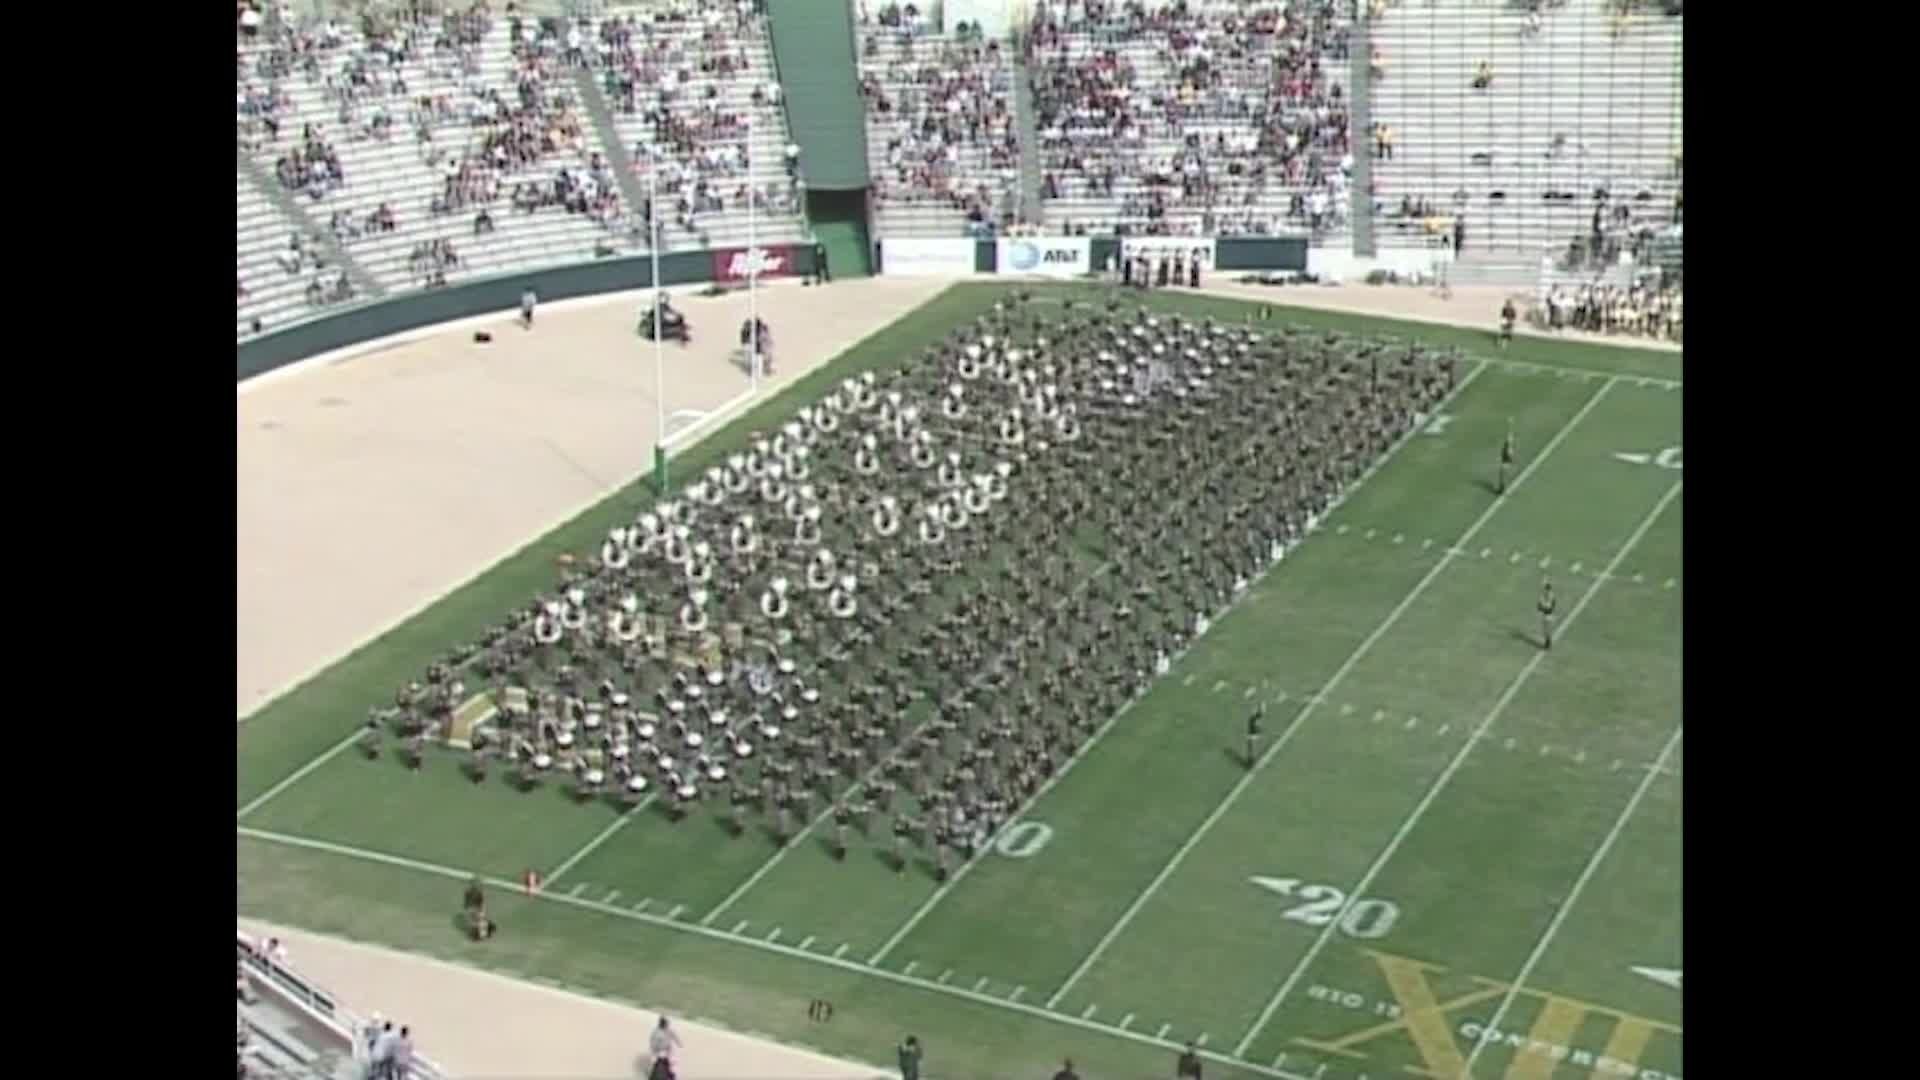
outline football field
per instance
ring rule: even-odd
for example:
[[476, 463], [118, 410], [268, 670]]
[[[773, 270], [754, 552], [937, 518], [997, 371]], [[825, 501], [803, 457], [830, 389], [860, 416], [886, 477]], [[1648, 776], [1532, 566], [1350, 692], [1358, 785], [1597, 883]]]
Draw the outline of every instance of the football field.
[[[1675, 1076], [1681, 1072], [1681, 830], [1682, 392], [1679, 354], [1521, 338], [1504, 353], [1482, 332], [1282, 309], [1275, 320], [1459, 346], [1467, 359], [1455, 394], [1088, 746], [974, 859], [942, 885], [924, 867], [893, 873], [879, 835], [836, 862], [820, 829], [778, 849], [756, 830], [733, 839], [704, 811], [675, 824], [659, 813], [470, 781], [436, 751], [418, 774], [350, 751], [359, 720], [450, 646], [552, 584], [554, 555], [585, 548], [647, 501], [637, 489], [587, 514], [246, 721], [238, 737], [239, 897], [243, 914], [420, 951], [667, 1009], [878, 1063], [907, 1031], [927, 1044], [930, 1077], [1044, 1075], [1070, 1055], [1085, 1077], [1163, 1075], [1176, 1047], [1198, 1040], [1213, 1076], [1325, 1078]], [[959, 286], [688, 452], [674, 470], [687, 477], [852, 371], [899, 362], [1004, 295], [1002, 286]], [[456, 933], [457, 895], [470, 874], [490, 880], [502, 936], [475, 946]], [[1151, 306], [1242, 322], [1253, 304], [1161, 292]], [[1558, 599], [1551, 650], [1535, 605], [1548, 578]], [[1500, 446], [1511, 430], [1516, 454], [1503, 495], [1496, 492]], [[1263, 734], [1247, 759], [1246, 717], [1264, 702]], [[808, 1020], [812, 999], [834, 1002], [832, 1022]], [[528, 869], [544, 877], [538, 896], [519, 885]]]

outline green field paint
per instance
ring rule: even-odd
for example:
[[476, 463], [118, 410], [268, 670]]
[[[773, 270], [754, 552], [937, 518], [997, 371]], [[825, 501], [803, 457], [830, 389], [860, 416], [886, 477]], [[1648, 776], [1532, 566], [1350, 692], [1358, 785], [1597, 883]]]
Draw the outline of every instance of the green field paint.
[[1336, 535], [1345, 535], [1349, 530], [1349, 526], [1343, 522], [1336, 529]]
[[1396, 545], [1403, 543], [1405, 534], [1397, 533], [1392, 538], [1392, 543]]
[[1363, 539], [1372, 540], [1376, 537], [1377, 530], [1369, 528], [1364, 534]]
[[1388, 717], [1384, 710], [1376, 710], [1373, 715], [1372, 719], [1376, 722], [1382, 722]]

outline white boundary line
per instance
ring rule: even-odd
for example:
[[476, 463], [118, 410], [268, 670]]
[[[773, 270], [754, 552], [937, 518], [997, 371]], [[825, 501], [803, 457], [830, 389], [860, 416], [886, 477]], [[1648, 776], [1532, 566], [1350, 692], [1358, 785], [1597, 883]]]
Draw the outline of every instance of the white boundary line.
[[[1508, 685], [1473, 733], [1469, 736], [1348, 894], [1356, 898], [1367, 890], [1496, 720], [1501, 716], [1549, 652], [1539, 648]], [[1244, 1053], [1331, 938], [1341, 919], [1356, 903], [1350, 898], [1339, 913], [1323, 928], [1236, 1047], [1235, 1054]], [[1681, 481], [1672, 484], [1611, 559], [1606, 569], [1610, 574], [1640, 542], [1681, 490]], [[1568, 613], [1560, 629], [1563, 634], [1570, 629], [1582, 611], [1603, 586], [1604, 578], [1596, 578]], [[1658, 772], [1647, 770], [1646, 783]]]
[[1319, 706], [1411, 607], [1452, 561], [1451, 549], [1465, 546], [1485, 525], [1605, 396], [1615, 380], [1610, 379], [1570, 418], [1513, 481], [1505, 497], [1496, 497], [1368, 637], [1353, 651], [1321, 689], [1320, 695], [1306, 701], [1286, 728], [1187, 839], [1116, 922], [1046, 1002], [1051, 1008], [1092, 968], [1190, 854], [1247, 789], [1267, 763], [1284, 748], [1308, 716]]
[[1684, 724], [1676, 727], [1656, 760], [1656, 768], [1648, 770], [1634, 791], [1620, 814], [1557, 909], [1545, 932], [1515, 978], [1507, 994], [1486, 1024], [1484, 1033], [1477, 1039], [1462, 1069], [1462, 1076], [1471, 1076], [1473, 1066], [1481, 1051], [1488, 1045], [1489, 1033], [1495, 1032], [1519, 993], [1521, 987], [1531, 975], [1590, 879], [1623, 831], [1628, 821], [1682, 737]]
[[[1135, 704], [1143, 698], [1144, 694], [1128, 701], [1051, 777], [1008, 819], [1007, 828], [1019, 821], [1059, 782], [1070, 772]], [[867, 962], [876, 966], [898, 945], [967, 874], [980, 859], [976, 857], [961, 864], [948, 881], [940, 885]], [[1356, 492], [1419, 435], [1425, 425], [1415, 424], [1354, 483], [1339, 494], [1321, 518], [1323, 524]], [[1484, 362], [1468, 371], [1429, 412], [1437, 412], [1440, 407], [1452, 404], [1488, 368]], [[1275, 568], [1270, 566], [1253, 581], [1241, 598], [1253, 596], [1260, 582]], [[1191, 644], [1172, 660], [1176, 666], [1190, 648]], [[1218, 616], [1223, 616], [1240, 602], [1235, 599]], [[1161, 681], [1157, 679], [1148, 687], [1149, 691]]]
[[[630, 920], [662, 929], [796, 959], [906, 987], [918, 989], [1168, 1051], [1182, 1051], [1184, 1044], [1051, 1011], [1038, 1005], [1014, 1001], [923, 978], [907, 976], [881, 968], [750, 937], [740, 937], [694, 923], [644, 913], [590, 899], [543, 891], [535, 894], [534, 899]], [[237, 827], [237, 836], [425, 873], [465, 883], [475, 875], [461, 870], [394, 855], [246, 827]], [[1236, 1059], [1225, 1054], [1202, 1050], [1201, 1057], [1279, 1080], [1313, 1080], [1307, 1076]], [[483, 876], [482, 884], [524, 895], [523, 884]]]
[[243, 819], [314, 771], [354, 745], [364, 730], [357, 728], [339, 742], [238, 809], [236, 819]]
[[542, 887], [549, 887], [564, 874], [597, 849], [653, 802], [657, 793], [650, 792], [647, 796], [621, 814], [603, 830], [565, 860], [542, 880]]

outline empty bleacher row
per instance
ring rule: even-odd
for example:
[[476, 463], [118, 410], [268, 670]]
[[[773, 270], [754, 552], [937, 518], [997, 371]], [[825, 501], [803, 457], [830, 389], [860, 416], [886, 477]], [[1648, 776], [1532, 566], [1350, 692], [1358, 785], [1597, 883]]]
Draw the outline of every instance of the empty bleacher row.
[[1437, 243], [1464, 214], [1466, 252], [1494, 250], [1562, 263], [1577, 243], [1583, 264], [1593, 265], [1589, 250], [1617, 263], [1619, 252], [1638, 250], [1644, 259], [1658, 234], [1676, 220], [1682, 115], [1681, 18], [1652, 12], [1627, 16], [1600, 0], [1504, 4], [1459, 0], [1385, 3], [1373, 0], [1371, 97], [1375, 236], [1383, 249]]
[[[582, 22], [490, 15], [482, 4], [433, 15], [429, 4], [350, 20], [325, 19], [242, 38], [237, 49], [238, 139], [242, 154], [290, 198], [313, 229], [323, 229], [384, 291], [399, 292], [483, 276], [646, 250], [645, 207], [629, 205], [609, 154], [597, 136], [575, 72], [630, 86], [634, 114], [616, 113], [620, 138], [634, 140], [643, 169], [660, 160], [663, 250], [746, 243], [746, 176], [724, 158], [743, 159], [744, 111], [754, 110], [753, 182], [762, 192], [762, 242], [792, 241], [804, 235], [796, 193], [782, 163], [786, 134], [762, 15], [741, 15], [732, 0], [700, 0], [613, 11]], [[310, 303], [315, 267], [289, 272], [277, 257], [303, 228], [240, 177], [237, 231], [240, 336], [308, 316], [351, 286], [331, 267], [321, 297]], [[708, 62], [714, 17], [724, 17], [725, 69]], [[615, 45], [631, 38], [649, 44], [625, 53]]]
[[1326, 243], [1344, 243], [1351, 171], [1346, 52], [1352, 29], [1344, 4], [1323, 0], [1288, 5], [1200, 2], [1180, 6], [1070, 0], [1037, 6], [1029, 45], [1044, 196], [1050, 226], [1080, 230], [1215, 234], [1305, 232]]

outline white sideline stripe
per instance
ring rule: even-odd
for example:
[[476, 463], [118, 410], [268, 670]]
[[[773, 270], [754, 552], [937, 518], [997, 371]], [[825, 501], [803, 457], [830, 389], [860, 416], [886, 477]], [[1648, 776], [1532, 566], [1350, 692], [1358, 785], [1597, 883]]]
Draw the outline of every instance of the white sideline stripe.
[[[1515, 978], [1510, 988], [1486, 1026], [1496, 1031], [1519, 993], [1521, 987], [1532, 974], [1586, 885], [1621, 834], [1655, 777], [1663, 771], [1667, 760], [1682, 738], [1683, 724], [1676, 728], [1664, 746], [1654, 765], [1636, 787], [1622, 811], [1593, 854], [1555, 913], [1547, 928]], [[1462, 1068], [1462, 1075], [1471, 1077], [1473, 1064], [1488, 1042], [1484, 1036], [1477, 1039]]]
[[620, 891], [616, 889], [610, 891], [607, 895], [602, 898], [600, 902], [608, 904], [613, 904], [620, 895]]
[[[1102, 956], [1211, 829], [1225, 815], [1262, 769], [1288, 742], [1324, 696], [1309, 699], [1284, 730], [1176, 852], [1048, 1001], [1053, 1003], [1070, 990]], [[1342, 664], [1322, 688], [1322, 696], [1332, 691], [1359, 663], [1448, 566], [1452, 556], [1444, 553], [1383, 621]], [[1608, 392], [1613, 383], [1609, 380], [1577, 411], [1508, 487], [1509, 494], [1519, 489]], [[1510, 500], [1502, 498], [1493, 500], [1461, 536], [1458, 543], [1463, 546]]]
[[583, 860], [625, 825], [653, 800], [654, 795], [650, 794], [621, 814], [610, 824], [564, 861], [543, 879], [544, 885], [548, 887]]
[[577, 897], [587, 888], [587, 883], [580, 882], [575, 884], [568, 894], [571, 897]]
[[749, 920], [742, 920], [733, 927], [731, 933], [734, 935], [740, 935], [750, 923]]
[[[1505, 710], [1548, 653], [1545, 649], [1536, 651], [1496, 701], [1471, 738], [1465, 741], [1348, 895], [1359, 895], [1368, 889], [1486, 732]], [[1236, 1056], [1244, 1053], [1325, 946], [1341, 918], [1338, 914], [1320, 933], [1257, 1018], [1235, 1050]], [[1638, 544], [1681, 490], [1681, 483], [1676, 480], [1633, 531], [1605, 568], [1610, 574]], [[1604, 576], [1594, 579], [1563, 621], [1560, 633], [1564, 635], [1604, 583]], [[1351, 902], [1343, 905], [1342, 915], [1352, 907]]]
[[357, 728], [338, 743], [238, 809], [235, 820], [244, 818], [355, 744], [361, 736], [363, 729]]
[[782, 932], [782, 928], [777, 926], [771, 930], [766, 939], [767, 942], [772, 943], [777, 942]]
[[[1007, 819], [1017, 823], [1031, 809], [1092, 750], [1144, 694], [1128, 701], [1080, 747], [1073, 756]], [[876, 964], [915, 928], [951, 890], [957, 886], [980, 860], [977, 856], [961, 864], [949, 880], [937, 888], [868, 961]], [[1341, 493], [1327, 509], [1329, 516], [1414, 439], [1420, 429], [1417, 425], [1406, 433], [1349, 488]], [[1449, 405], [1488, 368], [1483, 361], [1467, 373], [1438, 404]], [[1189, 643], [1174, 660], [1182, 659], [1194, 643]], [[1046, 1002], [1049, 1009], [1059, 999], [1057, 993]], [[1284, 702], [1286, 695], [1283, 690], [1275, 700]], [[1228, 608], [1232, 608], [1238, 601], [1229, 601]], [[1193, 680], [1189, 673], [1187, 684]]]
[[832, 955], [834, 959], [841, 959], [848, 950], [849, 946], [843, 942], [834, 952]]
[[814, 936], [808, 936], [801, 941], [798, 947], [803, 950], [807, 950], [815, 939]]
[[1130, 1025], [1134, 1018], [1134, 1014], [1130, 1013], [1123, 1017], [1119, 1024], [1119, 1028], [1123, 1030], [1127, 1029]]
[[987, 977], [981, 977], [973, 988], [975, 992], [979, 992], [988, 984], [989, 980]]
[[[863, 975], [896, 985], [927, 991], [1158, 1049], [1178, 1051], [1184, 1047], [1140, 1032], [1122, 1031], [1110, 1026], [1051, 1011], [1033, 1003], [1021, 1003], [878, 968], [870, 968], [857, 961], [837, 959], [802, 951], [790, 945], [769, 944], [752, 938], [736, 937], [694, 923], [638, 913], [585, 898], [568, 898], [561, 894], [540, 892], [535, 899], [641, 923], [663, 930], [813, 963], [845, 973]], [[413, 859], [237, 825], [237, 834], [264, 842], [319, 851], [344, 857], [416, 871], [464, 883], [473, 879], [470, 872]], [[1282, 1080], [1311, 1080], [1303, 1074], [1289, 1073], [1242, 1061], [1217, 1052], [1202, 1051], [1203, 1058]], [[484, 885], [516, 892], [523, 890], [522, 884], [495, 878], [482, 878]]]

